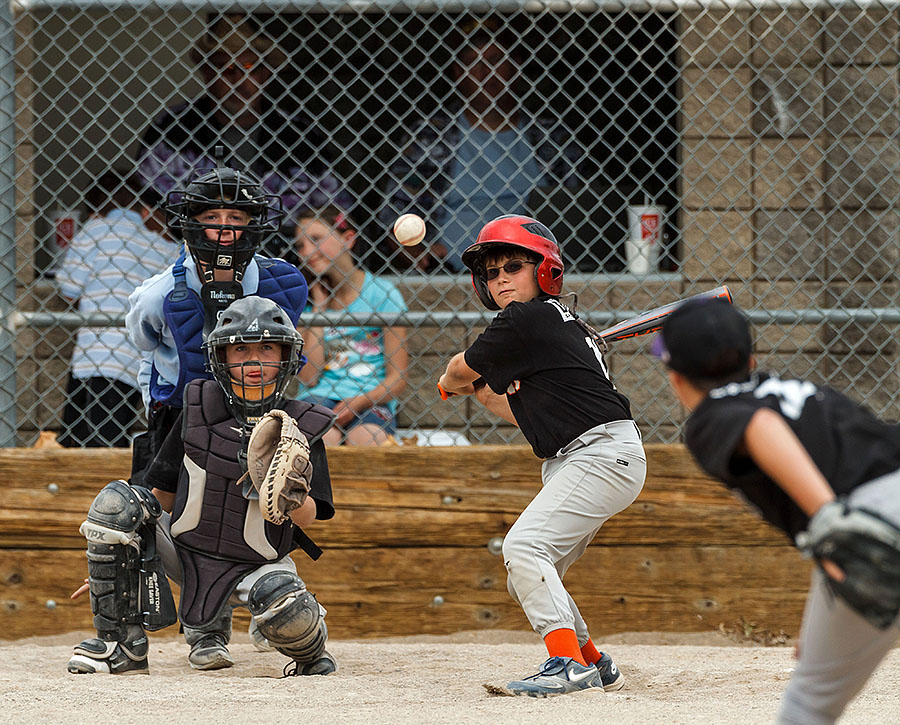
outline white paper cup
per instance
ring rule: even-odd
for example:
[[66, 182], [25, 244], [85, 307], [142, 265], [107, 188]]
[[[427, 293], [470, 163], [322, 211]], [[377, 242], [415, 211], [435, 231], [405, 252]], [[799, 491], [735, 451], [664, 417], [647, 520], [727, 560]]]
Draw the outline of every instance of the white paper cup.
[[659, 252], [661, 246], [664, 208], [656, 206], [628, 206], [628, 237], [625, 242], [626, 267], [629, 273], [642, 275], [657, 271]]

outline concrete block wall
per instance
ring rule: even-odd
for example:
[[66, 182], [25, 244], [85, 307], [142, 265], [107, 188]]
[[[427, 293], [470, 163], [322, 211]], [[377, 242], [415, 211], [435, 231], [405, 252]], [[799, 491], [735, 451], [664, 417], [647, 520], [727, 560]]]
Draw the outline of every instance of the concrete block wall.
[[[686, 11], [682, 45], [683, 228], [682, 273], [685, 284], [730, 284], [742, 306], [768, 308], [897, 307], [897, 261], [900, 248], [898, 157], [898, 70], [900, 31], [897, 11], [825, 7], [760, 10]], [[761, 364], [780, 365], [848, 390], [887, 417], [900, 418], [899, 378], [894, 326], [853, 324], [816, 327], [795, 323], [767, 325], [758, 331]]]

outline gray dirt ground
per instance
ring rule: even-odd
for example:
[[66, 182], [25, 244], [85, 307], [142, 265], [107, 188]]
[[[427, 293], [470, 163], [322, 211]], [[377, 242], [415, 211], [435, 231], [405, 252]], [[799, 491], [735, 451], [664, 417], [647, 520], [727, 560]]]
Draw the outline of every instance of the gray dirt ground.
[[[64, 668], [72, 648], [86, 633], [3, 642], [0, 663], [0, 710], [6, 723], [66, 723], [92, 721], [162, 725], [246, 723], [366, 723], [573, 723], [741, 723], [771, 723], [793, 664], [791, 647], [767, 647], [733, 642], [718, 633], [692, 635], [649, 633], [615, 635], [598, 644], [612, 654], [629, 681], [619, 693], [594, 692], [542, 700], [489, 696], [481, 683], [503, 685], [507, 680], [532, 673], [546, 655], [533, 635], [516, 632], [469, 632], [445, 637], [412, 637], [381, 640], [330, 642], [329, 649], [339, 662], [340, 672], [330, 677], [278, 679], [284, 659], [280, 654], [256, 652], [246, 634], [237, 634], [231, 648], [238, 664], [231, 669], [203, 674], [189, 669], [186, 645], [178, 639], [151, 639], [151, 676], [114, 677], [69, 675]], [[900, 650], [894, 649], [841, 721], [844, 725], [900, 722]]]

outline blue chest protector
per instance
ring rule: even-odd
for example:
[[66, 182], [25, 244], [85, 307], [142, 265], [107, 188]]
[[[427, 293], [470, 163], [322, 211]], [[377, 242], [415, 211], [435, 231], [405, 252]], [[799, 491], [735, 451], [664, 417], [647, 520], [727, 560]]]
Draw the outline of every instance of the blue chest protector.
[[[202, 350], [204, 318], [204, 312], [201, 298], [186, 284], [185, 253], [184, 249], [173, 267], [174, 288], [164, 299], [163, 308], [165, 321], [173, 335], [178, 355], [179, 367], [178, 379], [175, 385], [160, 381], [155, 363], [151, 369], [150, 392], [152, 401], [172, 407], [182, 408], [184, 387], [193, 379], [212, 379], [212, 375], [206, 370], [206, 357]], [[297, 268], [283, 260], [255, 255], [259, 271], [259, 284], [256, 294], [274, 301], [284, 309], [295, 327], [306, 304], [308, 293], [307, 283]]]

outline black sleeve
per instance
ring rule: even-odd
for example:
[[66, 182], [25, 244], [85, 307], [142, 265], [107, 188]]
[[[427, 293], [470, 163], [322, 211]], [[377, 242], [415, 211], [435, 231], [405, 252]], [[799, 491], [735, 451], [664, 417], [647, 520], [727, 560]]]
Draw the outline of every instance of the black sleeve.
[[[744, 432], [754, 413], [763, 406], [760, 402], [746, 398], [726, 398], [715, 400], [707, 398], [697, 408], [687, 421], [685, 433], [685, 444], [707, 474], [719, 480], [727, 480], [735, 474], [735, 458], [737, 450], [742, 442]], [[743, 463], [750, 462], [748, 457]]]
[[316, 519], [325, 520], [333, 518], [335, 511], [325, 445], [320, 438], [310, 446], [310, 457], [313, 467], [313, 473], [310, 488], [310, 496], [316, 501], [317, 507]]
[[522, 312], [525, 306], [518, 303], [510, 303], [490, 324], [465, 352], [464, 357], [466, 364], [481, 375], [495, 394], [505, 394], [510, 384], [515, 380], [527, 377], [534, 372], [532, 352], [525, 346], [517, 329], [524, 322]]
[[183, 464], [184, 454], [184, 445], [182, 435], [182, 421], [183, 413], [179, 413], [155, 457], [144, 475], [144, 485], [150, 488], [155, 488], [172, 493], [176, 493], [180, 471]]

